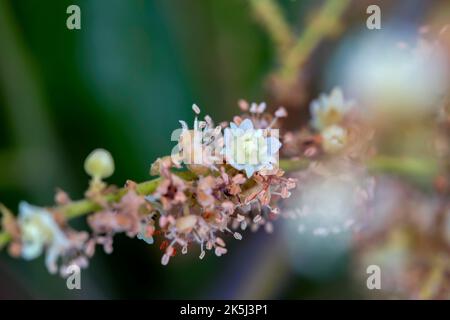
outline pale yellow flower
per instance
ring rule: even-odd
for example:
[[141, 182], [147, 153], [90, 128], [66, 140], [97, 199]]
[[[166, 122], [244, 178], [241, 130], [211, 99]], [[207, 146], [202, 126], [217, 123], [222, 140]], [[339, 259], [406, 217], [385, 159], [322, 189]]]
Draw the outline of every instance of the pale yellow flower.
[[341, 150], [345, 145], [347, 141], [347, 131], [342, 127], [335, 125], [333, 125], [326, 128], [322, 131], [322, 146], [325, 152], [330, 153], [335, 153]]

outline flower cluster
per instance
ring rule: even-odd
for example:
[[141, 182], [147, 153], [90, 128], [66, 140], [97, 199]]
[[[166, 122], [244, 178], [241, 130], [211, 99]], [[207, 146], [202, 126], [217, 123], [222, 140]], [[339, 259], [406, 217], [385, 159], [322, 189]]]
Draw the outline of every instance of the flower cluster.
[[237, 239], [242, 239], [241, 233], [232, 230], [239, 227], [244, 231], [248, 226], [254, 231], [278, 216], [278, 210], [274, 205], [277, 199], [290, 197], [289, 190], [295, 186], [295, 180], [283, 177], [283, 172], [279, 169], [275, 169], [269, 172], [256, 172], [250, 179], [230, 165], [225, 164], [214, 174], [206, 176], [200, 176], [192, 181], [185, 181], [178, 178], [170, 169], [173, 165], [169, 158], [159, 160], [160, 174], [162, 181], [155, 194], [149, 199], [152, 203], [159, 200], [163, 205], [160, 211], [159, 225], [160, 229], [167, 241], [163, 247], [165, 251], [162, 261], [163, 265], [167, 263], [170, 257], [176, 253], [175, 247], [181, 248], [181, 253], [187, 253], [189, 244], [194, 243], [200, 244], [200, 258], [204, 258], [205, 250], [214, 250], [216, 255], [220, 256], [226, 252], [225, 243], [221, 236], [230, 233]]
[[308, 126], [296, 132], [289, 132], [284, 135], [284, 145], [283, 152], [284, 156], [309, 160], [308, 164], [302, 170], [292, 174], [299, 182], [292, 199], [286, 203], [283, 215], [289, 218], [298, 220], [298, 233], [308, 232], [317, 236], [326, 236], [361, 229], [370, 217], [370, 209], [374, 196], [375, 180], [368, 172], [365, 160], [373, 156], [374, 152], [372, 141], [375, 131], [364, 120], [355, 106], [355, 102], [346, 100], [340, 88], [335, 87], [329, 95], [321, 94], [318, 99], [311, 101], [310, 108], [311, 119]]
[[[273, 228], [271, 221], [278, 217], [280, 211], [276, 206], [279, 199], [288, 198], [296, 183], [294, 179], [285, 177], [278, 165], [277, 153], [281, 145], [273, 128], [278, 119], [287, 116], [283, 108], [278, 109], [273, 116], [265, 112], [265, 104], [250, 104], [241, 100], [240, 105], [245, 114], [234, 118], [230, 124], [224, 123], [216, 127], [208, 115], [203, 121], [194, 120], [194, 128], [190, 130], [186, 122], [180, 120], [182, 127], [178, 137], [178, 143], [172, 155], [156, 159], [149, 172], [159, 178], [140, 184], [130, 181], [121, 190], [102, 181], [114, 173], [114, 162], [110, 153], [102, 149], [94, 150], [86, 159], [84, 167], [91, 180], [85, 195], [92, 210], [87, 219], [91, 232], [76, 232], [67, 225], [67, 209], [76, 204], [62, 191], [58, 191], [56, 198], [58, 206], [46, 209], [21, 202], [17, 219], [3, 206], [3, 229], [13, 238], [9, 245], [11, 254], [28, 260], [38, 257], [45, 251], [47, 268], [52, 273], [59, 271], [64, 276], [72, 263], [84, 268], [88, 265], [88, 258], [94, 256], [96, 245], [101, 245], [106, 253], [113, 252], [113, 237], [118, 233], [123, 233], [132, 238], [136, 237], [152, 245], [157, 237], [163, 254], [161, 261], [163, 265], [180, 252], [185, 255], [195, 243], [200, 247], [200, 260], [205, 256], [206, 250], [213, 250], [218, 257], [227, 252], [225, 241], [228, 234], [239, 240], [243, 238], [238, 229], [243, 231], [248, 228], [255, 231], [262, 225], [269, 233]], [[192, 109], [198, 115], [201, 111], [195, 104]]]
[[60, 216], [45, 209], [31, 205], [22, 201], [19, 205], [19, 214], [17, 220], [13, 218], [12, 214], [6, 208], [2, 207], [3, 216], [3, 226], [13, 238], [9, 246], [9, 251], [12, 256], [20, 256], [26, 260], [31, 260], [36, 258], [41, 255], [44, 251], [46, 252], [45, 263], [50, 273], [56, 273], [58, 270], [58, 259], [62, 259], [59, 269], [62, 275], [65, 275], [66, 270], [70, 265], [75, 264], [81, 267], [86, 267], [88, 263], [84, 248], [89, 236], [87, 232], [77, 232], [70, 228]]
[[374, 133], [373, 129], [367, 124], [357, 108], [354, 101], [344, 99], [342, 91], [338, 86], [331, 91], [330, 95], [321, 94], [318, 99], [311, 102], [310, 107], [311, 120], [309, 128], [304, 128], [296, 132], [287, 132], [283, 138], [284, 145], [283, 154], [288, 157], [294, 157], [303, 156], [310, 159], [319, 159], [325, 155], [331, 155], [337, 157], [363, 158], [369, 156], [372, 152], [370, 143], [373, 137]]
[[[276, 137], [267, 135], [277, 119], [285, 115], [285, 110], [279, 109], [273, 117], [265, 113], [265, 104], [249, 104], [241, 100], [240, 107], [249, 112], [241, 117], [235, 117], [229, 128], [224, 124], [215, 128], [210, 118], [205, 116], [205, 122], [194, 121], [194, 129], [190, 131], [184, 122], [177, 155], [159, 159], [153, 164], [151, 172], [160, 176], [161, 181], [155, 193], [146, 198], [154, 205], [160, 203], [159, 230], [166, 239], [161, 247], [165, 251], [161, 262], [165, 264], [178, 252], [187, 253], [190, 244], [197, 243], [200, 247], [200, 258], [204, 258], [205, 250], [213, 250], [218, 257], [227, 252], [223, 238], [227, 233], [238, 239], [243, 238], [236, 229], [244, 230], [248, 227], [255, 231], [264, 224], [269, 232], [272, 228], [270, 221], [277, 217], [279, 212], [275, 205], [278, 199], [290, 197], [289, 190], [295, 187], [295, 180], [284, 176], [284, 172], [277, 167], [277, 160], [274, 155], [282, 145]], [[187, 168], [196, 177], [189, 181], [184, 180], [171, 170], [181, 167], [180, 159], [186, 160], [186, 155], [190, 156], [197, 150], [202, 150], [201, 157], [208, 155], [207, 151], [215, 150], [213, 161], [197, 162], [193, 165], [187, 163]], [[224, 137], [220, 134], [222, 127], [226, 127]], [[198, 107], [194, 107], [194, 112], [199, 113]], [[192, 150], [192, 144], [199, 147]]]
[[[182, 129], [174, 132], [175, 136], [179, 135], [179, 142], [172, 152], [172, 160], [177, 165], [185, 164], [192, 170], [205, 170], [210, 169], [217, 172], [218, 167], [226, 163], [238, 170], [244, 171], [248, 179], [257, 171], [272, 170], [278, 161], [278, 152], [281, 146], [278, 129], [271, 128], [279, 118], [286, 116], [286, 111], [282, 108], [277, 110], [274, 117], [265, 114], [266, 103], [257, 104], [253, 103], [250, 107], [246, 101], [240, 101], [241, 108], [250, 112], [242, 117], [236, 117], [230, 124], [224, 123], [220, 126], [215, 127], [210, 116], [206, 116], [204, 121], [198, 121], [197, 116], [194, 121], [194, 126], [191, 131], [185, 121], [180, 121]], [[195, 104], [192, 108], [198, 115], [201, 111]]]

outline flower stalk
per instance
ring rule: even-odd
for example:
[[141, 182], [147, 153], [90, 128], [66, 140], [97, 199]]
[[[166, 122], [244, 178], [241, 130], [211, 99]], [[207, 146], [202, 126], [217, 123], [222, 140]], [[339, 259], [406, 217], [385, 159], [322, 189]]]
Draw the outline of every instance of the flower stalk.
[[282, 61], [288, 51], [292, 46], [294, 42], [294, 36], [291, 31], [289, 26], [283, 16], [281, 9], [275, 1], [271, 0], [251, 0], [250, 4], [255, 14], [260, 21], [262, 26], [266, 29], [268, 34], [272, 39], [276, 46], [279, 60]]
[[[394, 174], [423, 185], [429, 185], [437, 172], [437, 165], [434, 161], [427, 159], [405, 158], [401, 158], [386, 156], [376, 156], [368, 162], [368, 169], [373, 173], [385, 173]], [[68, 219], [73, 219], [91, 213], [102, 208], [97, 202], [89, 199], [83, 199], [75, 201], [68, 204], [53, 208], [57, 212], [61, 213]], [[301, 159], [293, 160], [285, 159], [280, 161], [280, 167], [287, 172], [295, 172], [307, 168], [311, 161], [305, 159]], [[148, 195], [153, 193], [157, 188], [160, 182], [160, 178], [156, 178], [136, 185], [136, 193], [143, 195]], [[122, 188], [117, 191], [104, 196], [104, 200], [111, 203], [119, 201], [127, 192], [127, 188]], [[0, 234], [0, 249], [4, 247], [11, 239], [10, 235], [3, 231]], [[194, 177], [192, 172], [177, 172], [176, 174], [181, 178], [185, 180], [192, 180]]]
[[3, 231], [4, 232], [0, 232], [0, 251], [11, 239], [11, 238], [9, 234]]
[[306, 61], [313, 51], [323, 39], [335, 33], [339, 26], [339, 22], [342, 15], [349, 4], [351, 0], [327, 0], [320, 10], [315, 16], [313, 20], [305, 29], [287, 55], [280, 72], [281, 77], [289, 81], [294, 80], [298, 70]]
[[279, 6], [273, 0], [251, 0], [250, 3], [252, 9], [274, 43], [277, 50], [279, 60], [282, 64], [279, 73], [280, 76], [287, 81], [293, 81], [300, 67], [303, 65], [314, 50], [324, 38], [334, 34], [339, 28], [340, 19], [351, 1], [349, 0], [327, 0], [301, 34], [295, 42], [295, 36], [287, 22]]

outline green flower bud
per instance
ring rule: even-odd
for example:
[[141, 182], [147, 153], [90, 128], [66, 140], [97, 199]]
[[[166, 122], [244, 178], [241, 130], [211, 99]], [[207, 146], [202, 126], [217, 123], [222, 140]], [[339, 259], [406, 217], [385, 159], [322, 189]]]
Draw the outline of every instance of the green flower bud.
[[101, 179], [107, 178], [111, 176], [114, 172], [115, 167], [113, 158], [109, 151], [102, 149], [96, 149], [90, 153], [87, 157], [84, 164], [84, 168], [87, 174], [94, 178]]

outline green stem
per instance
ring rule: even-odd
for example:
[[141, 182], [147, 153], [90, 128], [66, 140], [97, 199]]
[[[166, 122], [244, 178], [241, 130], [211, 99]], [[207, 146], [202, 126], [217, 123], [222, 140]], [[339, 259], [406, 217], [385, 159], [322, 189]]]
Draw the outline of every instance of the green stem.
[[251, 7], [257, 17], [260, 21], [262, 26], [265, 27], [274, 44], [278, 51], [279, 60], [282, 61], [288, 49], [292, 46], [294, 37], [291, 32], [290, 28], [286, 22], [281, 11], [281, 9], [275, 1], [271, 0], [250, 0]]
[[0, 250], [9, 242], [11, 238], [9, 234], [5, 232], [0, 232]]
[[[88, 199], [84, 199], [80, 200], [74, 201], [66, 205], [53, 208], [58, 212], [62, 213], [67, 219], [71, 219], [79, 217], [89, 213], [94, 212], [103, 208], [98, 203], [92, 200]], [[160, 178], [158, 178], [151, 180], [147, 181], [137, 184], [136, 188], [137, 194], [148, 195], [155, 191], [159, 184]], [[120, 188], [117, 192], [106, 195], [103, 199], [110, 203], [119, 201], [126, 193], [128, 189], [124, 188]], [[11, 239], [10, 235], [5, 232], [0, 232], [0, 249], [2, 249]], [[192, 176], [188, 174], [183, 172], [178, 174], [187, 179], [191, 178]]]
[[325, 3], [317, 14], [314, 19], [306, 28], [295, 45], [288, 53], [280, 72], [280, 76], [287, 81], [294, 81], [299, 68], [304, 64], [313, 51], [324, 38], [335, 32], [339, 25], [339, 19], [349, 4], [351, 0], [328, 0]]
[[[55, 208], [58, 212], [63, 213], [66, 218], [71, 219], [99, 210], [101, 207], [97, 202], [87, 199], [83, 199], [81, 200], [75, 201], [63, 206]], [[151, 180], [140, 183], [136, 185], [136, 192], [141, 195], [148, 195], [153, 193], [157, 188], [160, 181], [160, 177], [155, 179]], [[126, 188], [120, 188], [117, 192], [109, 194], [104, 197], [107, 202], [117, 202], [127, 193], [128, 189]], [[177, 172], [176, 174], [180, 177], [186, 180], [190, 180], [194, 177], [192, 173], [188, 172]]]
[[[437, 165], [434, 161], [427, 159], [405, 158], [400, 158], [385, 156], [378, 156], [368, 161], [368, 168], [373, 173], [385, 173], [398, 175], [420, 184], [429, 186], [438, 171]], [[55, 207], [55, 211], [63, 213], [67, 219], [71, 219], [82, 216], [102, 208], [97, 202], [87, 199], [82, 200], [74, 201], [66, 205]], [[280, 167], [287, 172], [295, 172], [307, 168], [310, 162], [304, 158], [297, 160], [280, 160]], [[143, 195], [148, 195], [153, 193], [159, 185], [160, 177], [152, 180], [147, 181], [137, 184], [136, 189], [137, 193]], [[106, 195], [105, 200], [109, 202], [118, 202], [126, 193], [128, 188], [121, 188], [116, 192]], [[10, 241], [10, 236], [5, 232], [0, 232], [0, 248]], [[186, 180], [191, 180], [195, 177], [190, 171], [184, 172], [176, 172], [177, 175]]]
[[293, 160], [289, 159], [280, 159], [279, 163], [279, 167], [283, 170], [287, 172], [293, 172], [305, 169], [309, 166], [310, 162], [310, 160], [306, 159], [297, 159]]
[[423, 158], [407, 158], [405, 157], [401, 158], [389, 156], [377, 156], [369, 161], [367, 165], [369, 169], [372, 173], [382, 173], [395, 175], [406, 179], [420, 186], [428, 188], [432, 185], [434, 179], [438, 172], [438, 165], [435, 160]]
[[[367, 167], [371, 174], [390, 174], [408, 180], [421, 187], [429, 188], [432, 184], [433, 180], [438, 173], [438, 165], [435, 160], [428, 158], [409, 158], [405, 157], [383, 156], [379, 155], [367, 161]], [[307, 168], [310, 162], [306, 159], [300, 159], [298, 160], [280, 160], [280, 167], [287, 172], [292, 172], [301, 170]]]

